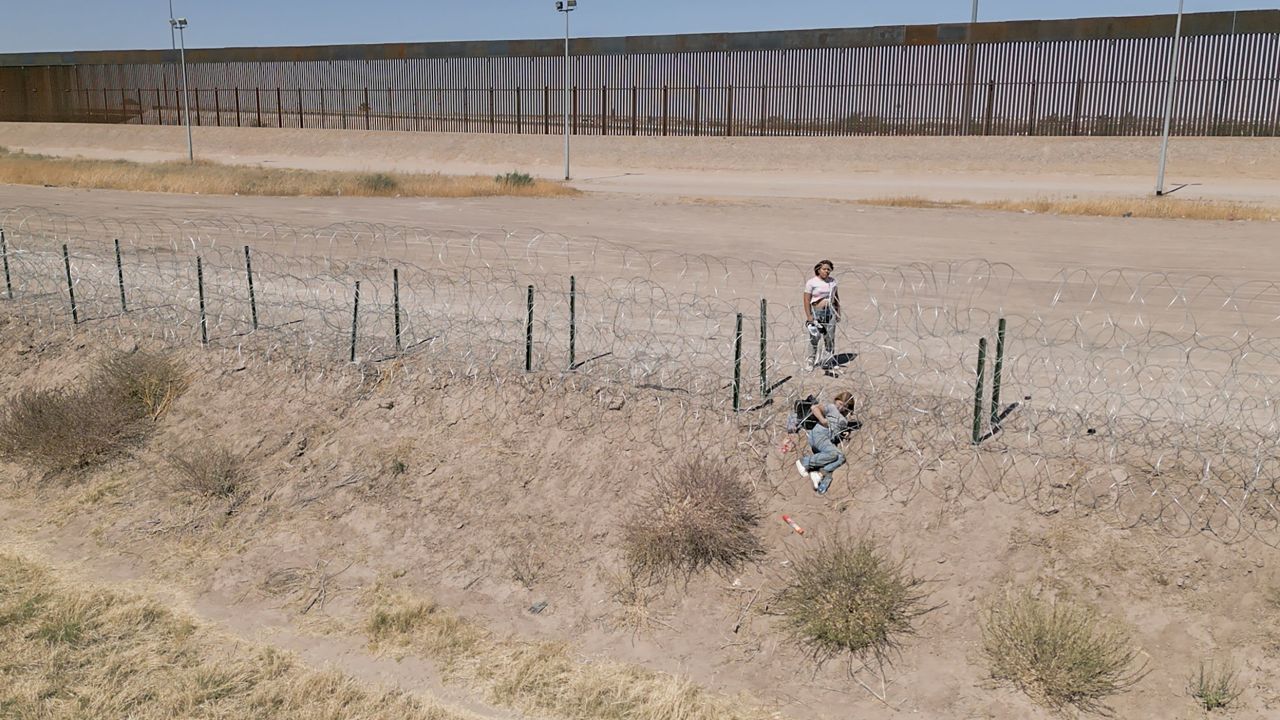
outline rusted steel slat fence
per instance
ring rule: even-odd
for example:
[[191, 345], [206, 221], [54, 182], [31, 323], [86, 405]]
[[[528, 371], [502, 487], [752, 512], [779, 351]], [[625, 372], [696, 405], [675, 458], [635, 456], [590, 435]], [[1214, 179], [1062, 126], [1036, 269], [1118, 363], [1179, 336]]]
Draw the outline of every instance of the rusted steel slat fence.
[[[756, 136], [941, 135], [1152, 135], [1160, 132], [1175, 17], [1161, 16], [704, 35], [577, 39], [571, 43], [571, 133], [587, 135]], [[194, 124], [212, 126], [557, 134], [564, 109], [562, 45], [552, 40], [504, 42], [190, 50], [188, 54]], [[180, 69], [172, 51], [0, 54], [0, 121], [87, 122], [168, 125], [181, 123]], [[1173, 132], [1182, 135], [1280, 135], [1280, 14], [1280, 10], [1187, 15], [1174, 102]]]

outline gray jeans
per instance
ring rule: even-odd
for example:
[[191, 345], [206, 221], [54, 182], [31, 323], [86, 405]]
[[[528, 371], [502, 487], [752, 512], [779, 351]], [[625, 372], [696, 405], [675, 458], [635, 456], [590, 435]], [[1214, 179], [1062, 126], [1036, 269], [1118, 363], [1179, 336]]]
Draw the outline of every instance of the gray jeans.
[[824, 332], [816, 336], [811, 333], [809, 339], [810, 345], [808, 360], [810, 365], [815, 365], [817, 361], [817, 352], [820, 340], [825, 343], [825, 350], [826, 356], [823, 361], [829, 360], [835, 356], [835, 331], [836, 323], [834, 309], [829, 305], [814, 309], [813, 313], [814, 321]]

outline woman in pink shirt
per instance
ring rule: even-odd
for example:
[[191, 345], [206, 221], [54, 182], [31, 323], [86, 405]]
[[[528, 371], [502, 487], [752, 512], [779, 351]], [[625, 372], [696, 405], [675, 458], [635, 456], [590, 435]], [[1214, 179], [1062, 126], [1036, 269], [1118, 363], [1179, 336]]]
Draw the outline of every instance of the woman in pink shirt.
[[839, 299], [835, 280], [832, 276], [834, 265], [830, 260], [822, 260], [814, 268], [814, 276], [809, 279], [805, 286], [803, 297], [803, 303], [810, 345], [806, 369], [812, 369], [817, 366], [817, 352], [820, 339], [824, 342], [825, 354], [822, 363], [824, 367], [833, 362], [835, 355], [835, 328], [839, 313]]

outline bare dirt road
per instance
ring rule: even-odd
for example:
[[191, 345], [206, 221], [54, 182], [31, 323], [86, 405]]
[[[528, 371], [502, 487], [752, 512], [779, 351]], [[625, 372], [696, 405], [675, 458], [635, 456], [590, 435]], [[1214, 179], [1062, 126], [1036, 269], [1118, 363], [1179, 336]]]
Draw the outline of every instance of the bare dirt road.
[[[985, 200], [1054, 197], [1139, 196], [1154, 191], [1159, 138], [984, 137], [770, 138], [577, 137], [573, 141], [573, 184], [585, 190], [637, 193], [658, 196], [854, 199], [909, 195], [939, 200]], [[549, 178], [563, 177], [562, 142], [557, 136], [195, 127], [196, 157], [222, 163], [313, 169], [492, 174], [518, 170]], [[1168, 186], [1187, 185], [1178, 196], [1271, 203], [1280, 202], [1280, 140], [1268, 138], [1176, 138], [1171, 145]], [[144, 161], [180, 160], [186, 158], [186, 136], [182, 127], [0, 123], [0, 146], [48, 155]]]

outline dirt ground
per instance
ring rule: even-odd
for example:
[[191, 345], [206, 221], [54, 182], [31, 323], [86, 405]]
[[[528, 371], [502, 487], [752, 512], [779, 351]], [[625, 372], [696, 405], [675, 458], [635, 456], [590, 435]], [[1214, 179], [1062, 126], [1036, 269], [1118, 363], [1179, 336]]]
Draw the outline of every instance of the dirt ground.
[[[655, 196], [853, 199], [915, 195], [936, 200], [984, 200], [1146, 195], [1154, 191], [1160, 143], [1158, 138], [971, 137], [967, 138], [629, 138], [580, 136], [573, 139], [573, 184], [581, 189]], [[317, 169], [497, 174], [517, 170], [552, 179], [564, 177], [562, 138], [546, 136], [194, 127], [196, 157], [224, 163]], [[1188, 184], [1177, 196], [1273, 203], [1280, 194], [1280, 138], [1176, 138], [1171, 141], [1167, 188]], [[186, 137], [182, 127], [0, 123], [0, 146], [50, 155], [146, 161], [185, 159]]]
[[[335, 664], [359, 677], [432, 693], [490, 717], [510, 716], [441, 683], [430, 662], [392, 663], [368, 653], [358, 632], [361, 589], [391, 577], [399, 590], [432, 596], [497, 630], [571, 642], [579, 652], [684, 674], [719, 692], [747, 692], [785, 717], [1049, 718], [1054, 716], [985, 676], [977, 620], [981, 605], [1012, 585], [1044, 590], [1089, 603], [1133, 628], [1151, 674], [1113, 702], [1118, 718], [1202, 718], [1184, 687], [1201, 660], [1232, 658], [1247, 692], [1233, 718], [1269, 718], [1280, 712], [1280, 608], [1268, 599], [1280, 584], [1276, 550], [1251, 541], [1229, 546], [1205, 535], [1174, 539], [1150, 529], [1116, 529], [1094, 515], [1042, 512], [996, 498], [957, 501], [923, 493], [904, 503], [874, 487], [840, 485], [829, 500], [807, 491], [772, 437], [757, 467], [768, 555], [738, 575], [702, 577], [657, 591], [648, 604], [649, 626], [638, 631], [617, 621], [618, 527], [652, 474], [691, 448], [733, 457], [740, 429], [731, 425], [665, 427], [660, 403], [640, 393], [618, 407], [599, 396], [565, 397], [514, 384], [500, 389], [426, 381], [411, 369], [376, 386], [332, 385], [324, 392], [280, 363], [185, 352], [199, 378], [143, 452], [69, 484], [41, 482], [38, 474], [8, 463], [0, 496], [0, 537], [6, 546], [78, 574], [155, 593], [231, 632], [276, 643], [317, 664]], [[978, 258], [1010, 263], [1032, 288], [1066, 268], [1123, 268], [1219, 277], [1228, 285], [1277, 277], [1276, 224], [1056, 217], [976, 211], [867, 208], [843, 200], [875, 194], [1008, 198], [1019, 193], [1146, 192], [1149, 139], [938, 139], [726, 141], [721, 144], [582, 138], [583, 172], [643, 174], [579, 183], [592, 193], [573, 199], [420, 200], [211, 197], [3, 186], [0, 207], [35, 206], [79, 216], [167, 218], [253, 216], [304, 226], [362, 221], [444, 228], [535, 228], [577, 237], [595, 236], [646, 250], [677, 250], [806, 267], [819, 257], [868, 268]], [[786, 578], [784, 568], [806, 542], [841, 530], [871, 531], [910, 558], [940, 604], [888, 670], [887, 704], [858, 684], [879, 682], [832, 665], [818, 670], [777, 631], [775, 617], [743, 609], [757, 589], [765, 597]], [[196, 136], [213, 158], [294, 166], [555, 172], [555, 138], [437, 137], [390, 133], [354, 133], [311, 148], [310, 133], [204, 128]], [[1175, 174], [1207, 181], [1193, 192], [1242, 200], [1280, 201], [1280, 140], [1179, 140]], [[164, 453], [191, 442], [220, 442], [249, 452], [259, 470], [251, 499], [233, 515], [218, 507], [183, 507], [165, 492]], [[3, 394], [82, 377], [92, 357], [122, 340], [87, 332], [66, 343], [42, 344], [37, 328], [10, 317], [0, 332]], [[179, 128], [21, 126], [0, 124], [0, 145], [56, 154], [167, 160]], [[322, 618], [298, 616], [295, 600], [262, 590], [271, 571], [319, 564], [344, 569]], [[786, 511], [810, 530], [802, 539], [776, 519]], [[393, 458], [408, 467], [404, 474], [385, 472]], [[527, 608], [545, 600], [550, 611], [534, 616]], [[1218, 307], [1213, 298], [1202, 298], [1206, 318]]]

